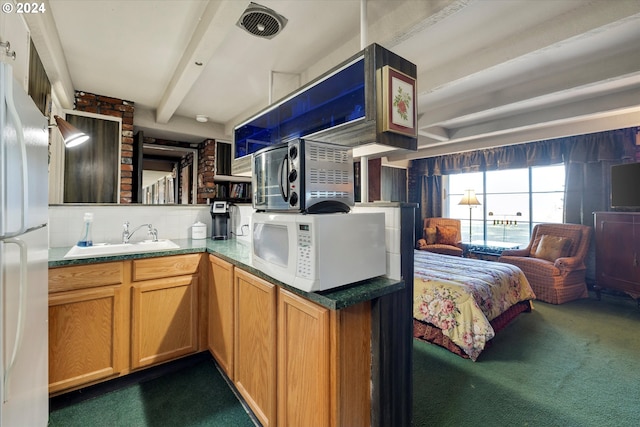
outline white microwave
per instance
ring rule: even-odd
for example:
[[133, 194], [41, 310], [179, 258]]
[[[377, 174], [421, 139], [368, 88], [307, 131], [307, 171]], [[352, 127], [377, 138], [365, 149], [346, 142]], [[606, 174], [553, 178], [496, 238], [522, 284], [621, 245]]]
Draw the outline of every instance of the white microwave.
[[319, 214], [269, 213], [255, 212], [252, 216], [252, 263], [254, 267], [266, 274], [290, 286], [309, 292], [326, 290], [386, 274], [386, 261], [384, 213], [341, 213]]

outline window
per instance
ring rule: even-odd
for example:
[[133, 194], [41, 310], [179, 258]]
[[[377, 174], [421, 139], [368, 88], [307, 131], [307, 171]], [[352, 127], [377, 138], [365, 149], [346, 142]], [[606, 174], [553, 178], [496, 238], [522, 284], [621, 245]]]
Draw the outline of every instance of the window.
[[[448, 198], [445, 202], [446, 216], [459, 219], [462, 223], [462, 241], [487, 242], [497, 243], [502, 242], [525, 244], [529, 243], [531, 230], [535, 224], [545, 222], [563, 222], [564, 182], [564, 164], [557, 165], [449, 175], [446, 181]], [[458, 205], [467, 189], [474, 189], [480, 206]]]

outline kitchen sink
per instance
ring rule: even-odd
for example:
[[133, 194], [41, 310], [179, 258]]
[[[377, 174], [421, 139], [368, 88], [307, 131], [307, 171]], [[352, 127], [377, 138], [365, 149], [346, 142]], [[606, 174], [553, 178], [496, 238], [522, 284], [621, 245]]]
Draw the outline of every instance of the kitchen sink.
[[93, 257], [145, 252], [160, 251], [174, 249], [181, 247], [168, 239], [161, 239], [156, 241], [148, 240], [131, 243], [120, 243], [116, 244], [104, 243], [97, 243], [92, 246], [85, 247], [73, 246], [63, 258], [82, 258]]

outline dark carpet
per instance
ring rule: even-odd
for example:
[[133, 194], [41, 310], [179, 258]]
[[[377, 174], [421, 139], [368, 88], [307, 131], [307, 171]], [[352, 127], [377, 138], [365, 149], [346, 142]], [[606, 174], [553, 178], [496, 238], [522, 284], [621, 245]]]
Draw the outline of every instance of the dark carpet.
[[[620, 427], [640, 425], [640, 310], [635, 301], [627, 297], [604, 294], [601, 302], [592, 297], [557, 306], [535, 301], [533, 312], [522, 314], [503, 330], [476, 362], [461, 358], [437, 346], [414, 340], [414, 426], [501, 426]], [[103, 384], [96, 389], [70, 393], [51, 400], [50, 426], [253, 426], [252, 420], [206, 353], [202, 353], [192, 363], [125, 386], [109, 387]]]
[[[116, 385], [112, 391], [103, 392], [109, 385], [105, 384], [83, 392], [73, 392], [68, 396], [62, 396], [52, 399], [49, 423], [50, 427], [123, 426], [188, 426], [233, 427], [254, 426], [252, 421], [216, 367], [212, 358], [199, 355], [194, 362], [181, 368], [171, 370], [156, 378], [144, 379], [136, 383], [120, 387]], [[86, 399], [82, 394], [89, 394]]]
[[482, 353], [477, 362], [460, 358], [439, 347], [414, 340], [414, 423], [415, 427], [430, 426], [635, 426], [640, 425], [640, 311], [635, 301], [627, 297], [603, 295], [601, 302], [592, 297], [558, 306], [535, 301], [533, 312], [522, 314], [496, 337], [492, 346]]

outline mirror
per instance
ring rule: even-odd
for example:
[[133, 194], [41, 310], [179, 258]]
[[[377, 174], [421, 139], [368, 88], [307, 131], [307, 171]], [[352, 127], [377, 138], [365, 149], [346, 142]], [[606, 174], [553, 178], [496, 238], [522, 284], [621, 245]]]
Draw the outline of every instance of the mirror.
[[179, 147], [142, 143], [141, 193], [138, 202], [146, 204], [197, 204], [197, 168], [193, 165], [198, 165], [198, 150]]
[[119, 164], [120, 151], [119, 144], [121, 132], [121, 122], [113, 120], [72, 114], [67, 114], [67, 121], [76, 128], [81, 129], [90, 137], [89, 141], [77, 146], [65, 148], [63, 203], [116, 203], [119, 195], [119, 168], [113, 166]]
[[120, 118], [76, 111], [54, 112], [90, 136], [90, 140], [83, 144], [66, 149], [61, 134], [54, 127], [50, 129], [49, 164], [49, 204], [74, 203], [117, 203], [120, 195], [120, 162], [121, 150], [120, 143], [122, 132], [122, 122]]
[[[121, 149], [122, 122], [120, 118], [72, 110], [61, 112], [61, 116], [78, 128], [90, 135], [91, 139], [85, 144], [72, 148], [65, 148], [58, 131], [51, 131], [50, 156], [49, 204], [78, 203], [121, 203], [121, 192], [130, 192], [132, 203], [153, 204], [197, 204], [197, 182], [199, 162], [198, 149], [179, 146], [180, 142], [162, 141], [157, 144], [145, 143], [142, 132], [138, 132], [133, 139], [133, 152], [127, 156], [127, 148]], [[131, 177], [124, 175], [126, 171]]]

